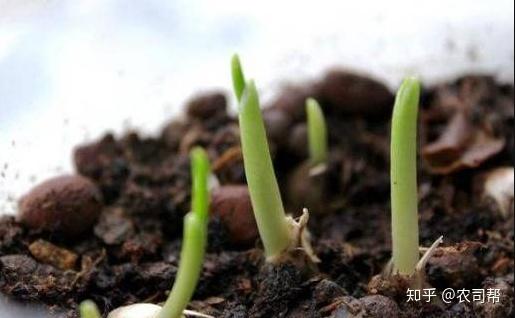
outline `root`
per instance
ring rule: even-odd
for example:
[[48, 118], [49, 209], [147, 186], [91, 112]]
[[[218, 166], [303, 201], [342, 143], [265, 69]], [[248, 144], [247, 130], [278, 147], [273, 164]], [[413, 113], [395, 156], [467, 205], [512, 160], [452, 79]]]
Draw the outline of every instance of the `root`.
[[266, 261], [273, 263], [280, 263], [290, 261], [297, 263], [299, 259], [299, 253], [310, 262], [314, 264], [321, 262], [313, 250], [311, 243], [311, 235], [307, 229], [307, 225], [309, 218], [309, 212], [305, 207], [301, 216], [296, 221], [292, 216], [287, 216], [286, 219], [290, 232], [290, 245], [281, 255], [271, 258], [270, 256]]
[[[409, 281], [409, 285], [414, 288], [421, 289], [428, 287], [428, 283], [426, 281], [425, 268], [429, 259], [432, 257], [438, 247], [443, 241], [443, 236], [441, 236], [435, 240], [433, 244], [428, 248], [420, 248], [421, 252], [425, 252], [418, 262], [415, 267], [415, 272], [410, 276], [404, 278]], [[393, 272], [393, 259], [391, 259], [386, 265], [381, 275], [386, 278], [393, 276], [399, 276], [399, 274]]]

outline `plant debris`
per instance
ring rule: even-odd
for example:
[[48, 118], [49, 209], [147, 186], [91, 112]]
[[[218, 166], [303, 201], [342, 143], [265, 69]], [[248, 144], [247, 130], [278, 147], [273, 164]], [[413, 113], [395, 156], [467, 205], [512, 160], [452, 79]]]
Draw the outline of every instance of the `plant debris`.
[[42, 263], [50, 264], [62, 270], [69, 270], [74, 268], [78, 258], [77, 254], [74, 253], [64, 248], [61, 248], [51, 243], [41, 239], [38, 239], [29, 245], [28, 249], [34, 258]]

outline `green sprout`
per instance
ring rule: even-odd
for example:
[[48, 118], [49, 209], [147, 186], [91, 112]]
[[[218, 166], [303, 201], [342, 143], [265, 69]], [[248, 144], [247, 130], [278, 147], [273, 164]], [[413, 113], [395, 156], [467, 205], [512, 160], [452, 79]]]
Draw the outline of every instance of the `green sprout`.
[[231, 65], [233, 85], [236, 97], [240, 103], [239, 118], [241, 144], [244, 163], [244, 167], [255, 218], [264, 247], [267, 259], [275, 259], [283, 253], [290, 245], [290, 233], [278, 185], [273, 167], [260, 106], [257, 90], [253, 81], [246, 83], [239, 58], [236, 54], [232, 58]]
[[302, 250], [308, 261], [315, 263], [320, 261], [312, 249], [307, 223], [309, 218], [309, 212], [305, 209], [297, 221], [291, 216], [286, 215], [274, 170], [268, 143], [257, 90], [253, 81], [246, 82], [238, 56], [234, 55], [231, 62], [232, 77], [235, 94], [239, 102], [239, 116], [240, 138], [245, 173], [253, 210], [260, 236], [263, 243], [266, 260], [271, 263], [279, 263], [297, 257], [293, 251]]
[[257, 91], [253, 81], [249, 81], [246, 85], [240, 103], [239, 119], [241, 143], [245, 172], [252, 204], [258, 228], [264, 247], [266, 256], [269, 260], [276, 259], [291, 245], [291, 237], [271, 158], [268, 144]]
[[245, 87], [245, 79], [241, 65], [239, 57], [236, 53], [232, 58], [231, 63], [232, 76], [233, 84], [234, 91], [238, 102], [240, 101]]
[[101, 315], [96, 305], [93, 301], [89, 300], [86, 300], [81, 302], [79, 306], [80, 316], [82, 318], [101, 318]]
[[326, 163], [328, 155], [327, 128], [323, 112], [318, 102], [312, 98], [307, 98], [306, 103], [307, 124], [308, 130], [308, 140], [310, 157], [310, 161], [313, 166]]
[[184, 229], [182, 246], [178, 270], [172, 290], [168, 298], [156, 318], [181, 318], [184, 310], [191, 299], [200, 276], [207, 242], [207, 231], [209, 200], [208, 179], [210, 172], [209, 161], [206, 153], [202, 148], [196, 147], [191, 152], [192, 194], [192, 211], [187, 214], [184, 219]]
[[417, 120], [420, 91], [420, 82], [414, 78], [407, 78], [403, 82], [397, 93], [393, 111], [391, 133], [391, 192], [392, 234], [392, 257], [394, 273], [409, 276], [414, 274], [416, 265], [419, 260], [419, 246], [417, 184]]

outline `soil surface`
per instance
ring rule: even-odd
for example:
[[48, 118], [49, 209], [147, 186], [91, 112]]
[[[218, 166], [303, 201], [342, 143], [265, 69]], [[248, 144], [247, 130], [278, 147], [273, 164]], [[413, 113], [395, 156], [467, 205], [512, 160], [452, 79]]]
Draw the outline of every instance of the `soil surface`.
[[[286, 317], [509, 317], [513, 314], [514, 247], [513, 184], [503, 200], [483, 193], [488, 180], [496, 184], [502, 171], [513, 174], [514, 154], [514, 87], [501, 84], [486, 76], [467, 76], [450, 83], [424, 88], [419, 119], [419, 189], [420, 245], [427, 248], [442, 234], [444, 241], [426, 267], [427, 282], [439, 296], [444, 289], [500, 289], [499, 302], [459, 302], [457, 298], [447, 304], [440, 301], [407, 302], [406, 286], [393, 279], [379, 277], [390, 258], [389, 155], [389, 127], [394, 95], [383, 85], [373, 79], [335, 69], [316, 81], [285, 88], [264, 112], [273, 160], [288, 213], [299, 215], [304, 205], [310, 209], [309, 228], [312, 234], [314, 249], [321, 261], [317, 266], [302, 268], [288, 263], [278, 266], [265, 264], [253, 217], [243, 170], [237, 121], [234, 115], [228, 114], [225, 93], [214, 92], [195, 97], [187, 104], [184, 116], [170, 120], [159, 136], [147, 137], [131, 131], [120, 137], [109, 134], [92, 143], [78, 146], [73, 155], [78, 176], [61, 176], [66, 182], [52, 180], [30, 192], [21, 200], [19, 217], [5, 216], [0, 219], [0, 289], [5, 295], [25, 302], [45, 304], [55, 317], [77, 317], [77, 304], [86, 298], [94, 300], [105, 314], [121, 305], [139, 302], [162, 302], [176, 275], [182, 233], [182, 218], [189, 211], [190, 184], [188, 151], [196, 144], [207, 148], [219, 186], [213, 192], [208, 250], [200, 282], [189, 308], [217, 317], [231, 318]], [[307, 144], [304, 104], [306, 97], [314, 97], [319, 101], [327, 117], [331, 153], [326, 171], [313, 177], [306, 168]]]

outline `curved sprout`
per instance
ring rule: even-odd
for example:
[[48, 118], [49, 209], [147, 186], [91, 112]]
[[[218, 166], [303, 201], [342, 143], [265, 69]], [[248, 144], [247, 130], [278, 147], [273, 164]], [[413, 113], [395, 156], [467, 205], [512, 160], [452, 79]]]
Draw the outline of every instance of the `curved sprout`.
[[419, 258], [418, 206], [417, 193], [417, 154], [416, 150], [417, 144], [417, 120], [420, 91], [420, 85], [418, 80], [414, 78], [406, 78], [397, 93], [393, 111], [391, 134], [391, 195], [393, 272], [403, 275], [411, 275], [415, 272], [415, 268]]
[[200, 148], [196, 148], [191, 151], [192, 175], [192, 211], [187, 214], [184, 219], [184, 230], [179, 266], [175, 281], [171, 292], [162, 309], [158, 314], [156, 318], [181, 318], [183, 312], [190, 300], [193, 294], [199, 278], [202, 267], [207, 241], [207, 229], [209, 201], [208, 179], [210, 171], [208, 157], [204, 150]]

